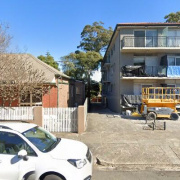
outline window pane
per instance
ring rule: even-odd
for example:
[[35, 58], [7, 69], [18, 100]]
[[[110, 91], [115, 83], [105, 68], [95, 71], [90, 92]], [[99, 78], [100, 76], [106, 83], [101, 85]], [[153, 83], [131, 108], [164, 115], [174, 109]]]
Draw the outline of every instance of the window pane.
[[28, 144], [21, 138], [17, 135], [12, 133], [2, 132], [0, 132], [0, 153], [5, 154], [9, 154], [14, 155], [18, 154], [19, 151], [23, 149], [27, 151], [27, 154], [32, 156], [36, 156], [35, 152], [34, 152]]
[[168, 65], [171, 66], [175, 66], [175, 58], [173, 57], [168, 57]]
[[147, 30], [146, 33], [146, 47], [156, 47], [157, 45], [157, 31], [155, 30]]
[[134, 47], [145, 47], [145, 31], [134, 31]]
[[176, 58], [176, 66], [180, 66], [180, 58]]
[[35, 127], [31, 129], [30, 129], [22, 134], [37, 147], [40, 151], [45, 152], [47, 152], [52, 149], [49, 148], [51, 147], [57, 143], [58, 143], [58, 139], [53, 135], [42, 128], [40, 127]]

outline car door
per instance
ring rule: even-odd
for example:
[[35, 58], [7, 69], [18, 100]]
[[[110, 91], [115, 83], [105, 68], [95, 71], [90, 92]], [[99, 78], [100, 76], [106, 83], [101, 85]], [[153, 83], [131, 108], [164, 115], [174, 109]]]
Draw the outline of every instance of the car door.
[[[18, 180], [23, 178], [27, 173], [31, 172], [35, 172], [35, 162], [37, 158], [37, 156], [36, 154], [30, 146], [26, 143], [24, 139], [23, 139], [18, 135], [14, 133], [2, 131], [0, 131], [0, 179], [3, 180]], [[18, 152], [23, 149], [25, 149], [27, 152], [28, 156], [28, 160], [26, 160], [26, 161], [21, 158], [18, 157]]]

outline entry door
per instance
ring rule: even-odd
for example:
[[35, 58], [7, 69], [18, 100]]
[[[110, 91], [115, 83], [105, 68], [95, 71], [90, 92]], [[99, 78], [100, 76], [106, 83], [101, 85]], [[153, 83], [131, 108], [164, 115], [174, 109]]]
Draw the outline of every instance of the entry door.
[[136, 30], [138, 31], [134, 31], [134, 47], [145, 47], [145, 31], [141, 30]]

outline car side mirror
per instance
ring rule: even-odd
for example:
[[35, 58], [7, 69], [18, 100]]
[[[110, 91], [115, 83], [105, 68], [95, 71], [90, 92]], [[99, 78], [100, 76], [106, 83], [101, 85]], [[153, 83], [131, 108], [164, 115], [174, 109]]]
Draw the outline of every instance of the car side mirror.
[[18, 157], [24, 159], [22, 160], [27, 161], [28, 160], [27, 151], [23, 149], [18, 152]]

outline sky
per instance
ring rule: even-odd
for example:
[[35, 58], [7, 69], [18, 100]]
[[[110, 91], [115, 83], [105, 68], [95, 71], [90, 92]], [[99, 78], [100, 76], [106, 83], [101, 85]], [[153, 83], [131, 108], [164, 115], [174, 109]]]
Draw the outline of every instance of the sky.
[[[60, 61], [60, 57], [64, 56], [76, 50], [81, 40], [81, 33], [85, 25], [91, 24], [96, 21], [100, 21], [104, 22], [104, 27], [111, 27], [114, 29], [117, 23], [138, 22], [164, 22], [164, 16], [172, 12], [180, 11], [180, 0], [0, 0], [1, 7], [0, 16], [0, 22], [4, 24], [8, 24], [8, 33], [13, 37], [10, 48], [13, 52], [22, 52], [29, 53], [35, 56], [44, 55], [49, 51], [56, 61]], [[100, 73], [96, 73], [95, 78], [99, 80], [100, 76]]]

